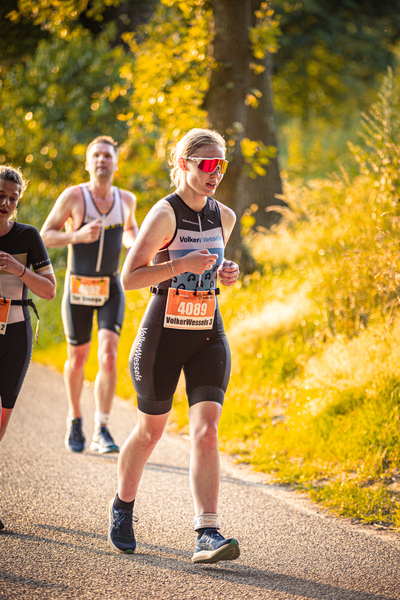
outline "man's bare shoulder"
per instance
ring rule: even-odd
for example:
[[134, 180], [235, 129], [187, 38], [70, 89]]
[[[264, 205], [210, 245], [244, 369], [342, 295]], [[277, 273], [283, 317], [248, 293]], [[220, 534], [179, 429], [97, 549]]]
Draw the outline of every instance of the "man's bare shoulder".
[[136, 198], [135, 194], [127, 190], [126, 190], [119, 188], [120, 193], [122, 200], [128, 204], [136, 204]]
[[83, 198], [82, 191], [79, 185], [75, 185], [67, 188], [63, 191], [59, 198], [59, 200], [65, 203], [83, 202]]

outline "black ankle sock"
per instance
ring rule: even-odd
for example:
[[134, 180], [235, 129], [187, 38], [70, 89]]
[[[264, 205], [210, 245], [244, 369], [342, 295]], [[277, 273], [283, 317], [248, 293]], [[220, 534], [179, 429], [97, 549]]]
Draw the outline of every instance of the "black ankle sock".
[[211, 530], [218, 531], [218, 529], [214, 527], [208, 527], [204, 528], [201, 528], [196, 530], [196, 532], [198, 535], [198, 540], [201, 537], [206, 530]]
[[121, 500], [117, 494], [114, 500], [113, 504], [115, 509], [120, 510], [120, 509], [127, 510], [132, 510], [134, 505], [135, 499], [131, 502], [125, 502]]

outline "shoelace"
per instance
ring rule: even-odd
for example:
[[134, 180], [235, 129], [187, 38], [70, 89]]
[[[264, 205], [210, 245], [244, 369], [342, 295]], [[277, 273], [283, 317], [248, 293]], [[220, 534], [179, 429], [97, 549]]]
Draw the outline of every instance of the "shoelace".
[[117, 510], [117, 515], [115, 519], [115, 527], [119, 530], [122, 535], [131, 535], [133, 532], [133, 522], [137, 523], [138, 519], [131, 513], [126, 513], [120, 510]]
[[72, 436], [73, 440], [78, 441], [82, 441], [82, 440], [84, 437], [79, 425], [80, 424], [72, 424]]
[[103, 437], [104, 439], [107, 443], [112, 444], [114, 443], [112, 439], [111, 435], [106, 427], [101, 427], [100, 433]]
[[217, 531], [215, 530], [206, 530], [203, 535], [204, 536], [209, 539], [219, 541], [224, 540], [223, 536]]

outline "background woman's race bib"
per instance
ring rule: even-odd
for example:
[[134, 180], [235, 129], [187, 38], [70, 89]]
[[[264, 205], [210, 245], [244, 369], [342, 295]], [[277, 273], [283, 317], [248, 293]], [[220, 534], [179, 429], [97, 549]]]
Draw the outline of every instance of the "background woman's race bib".
[[0, 334], [4, 335], [6, 332], [6, 330], [8, 318], [11, 302], [11, 300], [4, 298], [0, 298]]

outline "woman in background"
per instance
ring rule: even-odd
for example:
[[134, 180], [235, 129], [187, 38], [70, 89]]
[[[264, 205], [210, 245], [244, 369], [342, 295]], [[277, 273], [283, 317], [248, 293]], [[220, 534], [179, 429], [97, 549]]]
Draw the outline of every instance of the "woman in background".
[[[47, 251], [38, 231], [35, 227], [14, 221], [17, 207], [27, 185], [19, 169], [3, 164], [0, 168], [0, 414], [0, 441], [4, 435], [30, 363], [32, 353], [33, 339], [30, 317], [29, 306], [35, 307], [32, 300], [28, 298], [28, 289], [39, 297], [50, 300], [56, 296], [56, 281]], [[5, 528], [0, 518], [0, 529]]]

